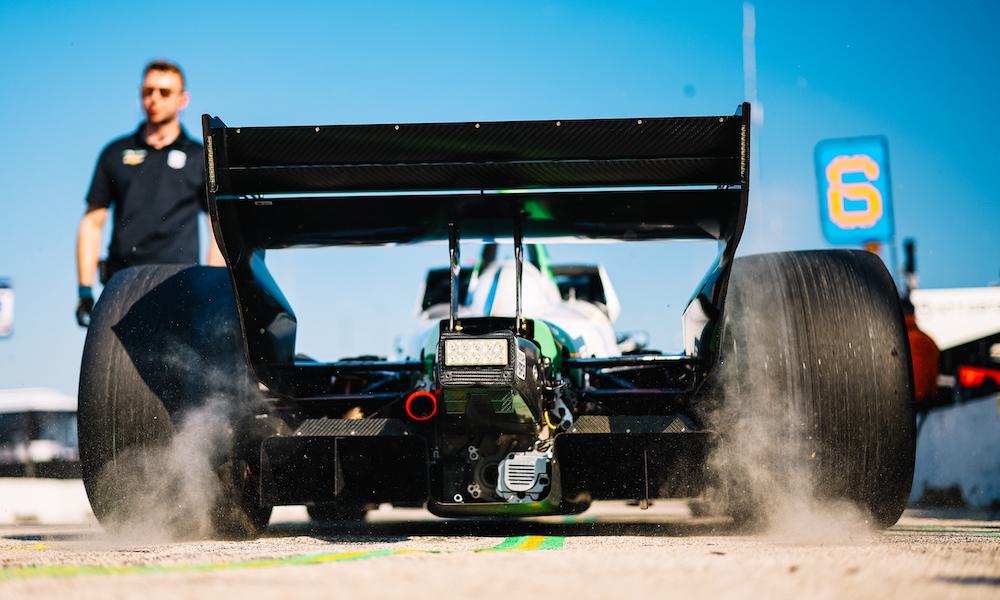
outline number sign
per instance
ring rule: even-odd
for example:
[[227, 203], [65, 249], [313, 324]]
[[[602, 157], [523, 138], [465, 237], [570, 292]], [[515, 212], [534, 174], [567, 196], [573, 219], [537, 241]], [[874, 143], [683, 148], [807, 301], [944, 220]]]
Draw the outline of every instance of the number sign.
[[867, 242], [892, 240], [894, 232], [887, 143], [883, 136], [823, 140], [815, 147], [815, 159], [819, 193], [820, 215], [824, 235], [831, 244], [859, 245]]

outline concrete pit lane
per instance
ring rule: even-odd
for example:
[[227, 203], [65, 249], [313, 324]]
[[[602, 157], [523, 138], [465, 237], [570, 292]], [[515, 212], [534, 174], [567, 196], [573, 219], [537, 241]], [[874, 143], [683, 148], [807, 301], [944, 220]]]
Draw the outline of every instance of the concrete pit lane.
[[995, 598], [1000, 597], [1000, 522], [988, 513], [908, 511], [896, 526], [880, 533], [834, 521], [804, 522], [796, 529], [752, 533], [737, 529], [724, 518], [693, 518], [684, 502], [661, 501], [644, 511], [621, 502], [598, 503], [583, 515], [515, 521], [483, 520], [439, 520], [420, 509], [379, 508], [362, 524], [313, 524], [300, 506], [278, 509], [265, 536], [249, 541], [151, 541], [110, 535], [96, 525], [10, 525], [0, 527], [0, 597], [7, 599], [56, 597], [172, 599], [188, 597], [365, 598], [463, 598], [480, 596], [531, 597], [550, 594], [568, 598], [649, 597], [703, 598]]

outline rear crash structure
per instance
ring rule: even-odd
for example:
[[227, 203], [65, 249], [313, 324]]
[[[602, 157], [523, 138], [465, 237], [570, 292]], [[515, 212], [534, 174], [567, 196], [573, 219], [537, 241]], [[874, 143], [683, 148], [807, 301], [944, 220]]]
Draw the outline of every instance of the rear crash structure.
[[[825, 398], [834, 393], [865, 419], [890, 424], [851, 449], [812, 427], [824, 461], [817, 474], [831, 495], [847, 497], [889, 524], [899, 516], [912, 472], [912, 437], [905, 335], [885, 268], [853, 253], [792, 253], [766, 263], [734, 258], [746, 216], [749, 187], [749, 104], [732, 116], [599, 120], [292, 127], [228, 127], [218, 118], [203, 116], [210, 211], [228, 269], [157, 267], [129, 269], [110, 282], [95, 311], [84, 355], [80, 393], [80, 438], [85, 484], [98, 517], [109, 522], [124, 500], [106, 491], [127, 450], [168, 441], [182, 418], [208, 397], [222, 397], [228, 405], [226, 446], [212, 459], [223, 487], [212, 513], [220, 532], [251, 534], [263, 526], [275, 505], [306, 504], [320, 518], [357, 518], [375, 503], [424, 504], [438, 516], [565, 514], [584, 510], [591, 500], [695, 496], [722, 478], [707, 467], [707, 457], [729, 434], [711, 415], [738, 388], [720, 375], [729, 363], [755, 373], [769, 352], [748, 348], [726, 302], [734, 265], [747, 264], [747, 278], [772, 277], [782, 298], [812, 302], [816, 284], [808, 273], [781, 288], [784, 274], [814, 267], [834, 274], [833, 282], [868, 290], [869, 305], [845, 304], [844, 310], [873, 318], [883, 338], [873, 349], [887, 389], [810, 389]], [[434, 306], [433, 284], [447, 287], [447, 312], [431, 323], [417, 350], [397, 360], [363, 358], [320, 363], [295, 356], [296, 315], [267, 270], [267, 249], [306, 246], [410, 244], [447, 239], [450, 267], [429, 273], [425, 307]], [[602, 349], [597, 339], [567, 335], [565, 323], [522, 312], [522, 285], [550, 286], [556, 302], [585, 302], [607, 321], [612, 294], [599, 267], [549, 265], [543, 247], [531, 242], [540, 239], [583, 238], [631, 241], [677, 239], [717, 239], [720, 250], [684, 313], [685, 350], [676, 355]], [[513, 311], [478, 309], [468, 289], [480, 272], [463, 274], [458, 256], [461, 239], [513, 244], [515, 262], [494, 267], [496, 281], [510, 274], [516, 283]], [[779, 318], [773, 297], [741, 293], [741, 307]], [[183, 347], [195, 369], [164, 368], [171, 344]], [[844, 348], [873, 328], [866, 322], [839, 324]], [[560, 273], [592, 285], [561, 291], [554, 282]], [[811, 397], [798, 399], [806, 409], [838, 410]], [[852, 370], [816, 347], [813, 358]], [[815, 303], [808, 306], [821, 320], [830, 317]], [[874, 463], [857, 454], [878, 447]], [[817, 427], [839, 428], [823, 415]], [[802, 315], [802, 307], [786, 305], [788, 315]]]

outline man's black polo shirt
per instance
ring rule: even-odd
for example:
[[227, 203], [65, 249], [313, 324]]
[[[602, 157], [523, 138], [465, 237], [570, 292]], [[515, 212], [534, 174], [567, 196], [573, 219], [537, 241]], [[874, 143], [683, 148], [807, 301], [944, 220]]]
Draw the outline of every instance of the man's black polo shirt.
[[109, 271], [116, 271], [128, 266], [156, 263], [197, 263], [199, 249], [198, 212], [207, 210], [204, 179], [204, 157], [202, 145], [189, 138], [184, 130], [172, 144], [158, 150], [145, 143], [142, 125], [135, 133], [112, 141], [101, 153], [86, 200], [89, 207], [100, 208], [114, 207], [113, 226], [108, 258]]

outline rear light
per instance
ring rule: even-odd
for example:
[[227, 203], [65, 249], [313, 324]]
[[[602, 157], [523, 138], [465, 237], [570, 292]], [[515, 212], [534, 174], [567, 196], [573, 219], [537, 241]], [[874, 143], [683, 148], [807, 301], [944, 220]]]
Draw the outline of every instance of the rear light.
[[463, 339], [444, 339], [444, 365], [448, 367], [455, 366], [506, 366], [509, 361], [509, 340], [504, 338], [467, 338]]

